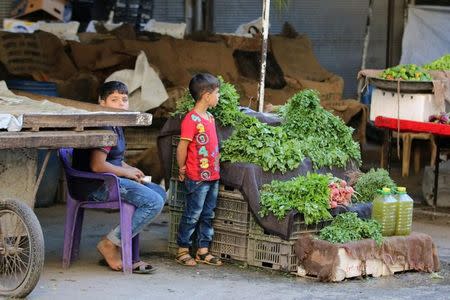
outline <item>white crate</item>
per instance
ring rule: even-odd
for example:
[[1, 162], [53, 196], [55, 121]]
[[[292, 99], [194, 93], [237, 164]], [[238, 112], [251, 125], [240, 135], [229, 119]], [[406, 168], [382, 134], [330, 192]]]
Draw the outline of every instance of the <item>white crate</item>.
[[374, 89], [372, 95], [370, 111], [370, 120], [374, 121], [377, 116], [379, 116], [423, 122], [428, 122], [429, 116], [440, 112], [441, 108], [435, 103], [434, 94], [412, 94], [400, 93], [400, 98], [396, 92], [385, 91], [378, 89]]

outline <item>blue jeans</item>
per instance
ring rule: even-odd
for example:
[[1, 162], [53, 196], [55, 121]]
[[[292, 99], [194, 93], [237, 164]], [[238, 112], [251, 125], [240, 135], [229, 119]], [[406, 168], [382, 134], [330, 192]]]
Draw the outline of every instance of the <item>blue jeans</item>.
[[214, 218], [214, 210], [216, 206], [218, 193], [219, 181], [193, 181], [186, 178], [185, 183], [187, 191], [186, 200], [186, 206], [180, 221], [177, 242], [178, 246], [184, 248], [189, 248], [192, 244], [191, 237], [197, 227], [198, 248], [208, 248], [212, 239], [214, 233], [212, 225], [212, 221]]
[[[119, 188], [121, 199], [126, 202], [135, 206], [135, 211], [132, 218], [132, 237], [136, 236], [147, 225], [160, 213], [164, 205], [166, 197], [166, 191], [160, 186], [153, 183], [146, 183], [142, 184], [126, 178], [119, 177]], [[102, 186], [95, 192], [91, 194], [89, 198], [94, 201], [107, 201], [108, 194], [105, 186]], [[117, 246], [121, 246], [120, 226], [116, 226], [106, 237]]]

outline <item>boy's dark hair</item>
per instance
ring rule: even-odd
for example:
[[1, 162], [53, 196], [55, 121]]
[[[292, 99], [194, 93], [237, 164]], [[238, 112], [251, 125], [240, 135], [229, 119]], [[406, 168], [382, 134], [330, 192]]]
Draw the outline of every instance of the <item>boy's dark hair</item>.
[[112, 94], [116, 91], [121, 94], [129, 95], [128, 94], [128, 89], [126, 85], [122, 82], [118, 81], [110, 81], [102, 84], [99, 90], [99, 100], [106, 100], [108, 96]]
[[211, 92], [215, 90], [213, 89], [219, 88], [220, 84], [219, 80], [214, 76], [208, 73], [199, 73], [194, 76], [190, 81], [189, 85], [189, 89], [191, 96], [195, 99], [193, 100], [198, 101], [205, 92]]

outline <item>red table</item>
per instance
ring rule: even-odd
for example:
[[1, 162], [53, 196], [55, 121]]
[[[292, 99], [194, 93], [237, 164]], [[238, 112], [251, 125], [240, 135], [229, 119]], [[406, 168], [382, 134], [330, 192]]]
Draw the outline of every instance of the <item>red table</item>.
[[434, 180], [433, 201], [433, 205], [436, 209], [437, 197], [438, 183], [440, 155], [441, 145], [440, 141], [440, 137], [450, 137], [450, 125], [433, 123], [429, 122], [421, 122], [378, 116], [375, 120], [375, 126], [381, 128], [388, 129], [388, 143], [389, 147], [388, 154], [388, 171], [390, 171], [390, 159], [392, 131], [408, 132], [425, 133], [433, 134], [434, 135], [437, 148], [437, 153], [436, 157], [434, 174], [435, 176]]

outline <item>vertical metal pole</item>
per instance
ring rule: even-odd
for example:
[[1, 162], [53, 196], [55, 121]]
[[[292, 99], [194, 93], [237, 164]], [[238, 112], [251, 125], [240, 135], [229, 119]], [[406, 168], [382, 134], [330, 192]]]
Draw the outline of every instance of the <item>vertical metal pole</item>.
[[203, 9], [202, 5], [203, 1], [201, 0], [196, 0], [195, 7], [195, 31], [201, 31], [203, 28]]
[[263, 0], [263, 12], [262, 21], [263, 35], [261, 55], [261, 65], [260, 80], [258, 97], [259, 107], [258, 111], [263, 113], [264, 103], [264, 93], [265, 83], [266, 63], [267, 59], [268, 37], [269, 26], [270, 6], [270, 0]]
[[386, 56], [386, 68], [391, 67], [393, 63], [392, 60], [393, 41], [394, 31], [394, 25], [395, 11], [394, 13], [395, 8], [395, 4], [394, 0], [388, 0], [388, 4], [387, 29], [387, 35]]
[[391, 169], [391, 158], [392, 140], [392, 131], [390, 129], [386, 129], [388, 130], [388, 145], [387, 162], [387, 170], [390, 175]]
[[[373, 7], [374, 0], [369, 0], [369, 4], [367, 17], [366, 22], [365, 35], [363, 48], [361, 66], [361, 70], [365, 69], [366, 68], [366, 64], [368, 48], [369, 43], [370, 39], [370, 31], [372, 15]], [[357, 93], [358, 97], [358, 101], [361, 101], [361, 90], [363, 86], [363, 79], [360, 79], [358, 83], [358, 88]]]
[[186, 32], [190, 34], [193, 30], [192, 21], [193, 23], [193, 1], [191, 0], [185, 0], [185, 16], [186, 28]]

